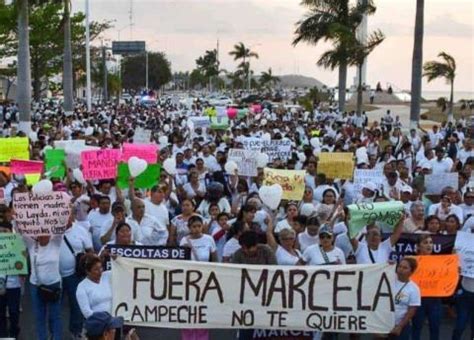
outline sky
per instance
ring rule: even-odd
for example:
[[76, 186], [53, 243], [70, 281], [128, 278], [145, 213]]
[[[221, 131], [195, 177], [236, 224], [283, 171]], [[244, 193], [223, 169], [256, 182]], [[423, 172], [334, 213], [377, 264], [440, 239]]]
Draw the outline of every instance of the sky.
[[[330, 86], [337, 85], [337, 71], [326, 70], [317, 66], [316, 61], [322, 53], [332, 46], [327, 42], [316, 46], [303, 44], [293, 47], [291, 43], [294, 38], [295, 23], [302, 18], [306, 10], [300, 4], [299, 0], [90, 0], [91, 20], [114, 20], [112, 28], [104, 34], [105, 41], [119, 40], [145, 40], [149, 50], [165, 52], [172, 64], [173, 71], [192, 70], [195, 66], [195, 60], [207, 50], [215, 48], [219, 39], [219, 46], [221, 67], [229, 71], [235, 70], [237, 64], [228, 53], [236, 43], [242, 41], [259, 55], [259, 59], [251, 61], [251, 67], [257, 74], [271, 67], [274, 74], [299, 74], [315, 78]], [[439, 52], [446, 51], [457, 60], [457, 74], [455, 85], [456, 91], [474, 91], [474, 0], [425, 0], [425, 24], [424, 61], [436, 59]], [[413, 47], [413, 34], [415, 19], [415, 0], [376, 0], [377, 11], [369, 20], [369, 32], [380, 28], [387, 38], [370, 56], [368, 62], [368, 83], [374, 86], [379, 80], [384, 87], [388, 83], [392, 83], [395, 89], [409, 89], [411, 78], [411, 62]], [[422, 90], [445, 91], [450, 88], [442, 79], [429, 83], [424, 81]], [[74, 0], [73, 11], [84, 11], [85, 0]], [[347, 84], [352, 84], [356, 69], [350, 69]], [[129, 16], [132, 1], [133, 3], [133, 25], [131, 30]]]

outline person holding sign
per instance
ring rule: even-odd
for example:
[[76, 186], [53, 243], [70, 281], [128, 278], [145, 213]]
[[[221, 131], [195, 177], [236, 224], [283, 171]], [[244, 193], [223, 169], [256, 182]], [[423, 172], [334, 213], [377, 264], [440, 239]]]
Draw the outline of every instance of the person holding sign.
[[360, 241], [355, 237], [350, 240], [355, 254], [357, 264], [364, 264], [387, 263], [392, 252], [392, 248], [398, 241], [403, 232], [404, 222], [404, 216], [402, 216], [389, 238], [382, 242], [382, 236], [380, 228], [375, 224], [370, 227], [367, 227], [366, 242]]
[[[421, 304], [413, 318], [412, 323], [412, 340], [421, 340], [421, 332], [426, 318], [428, 318], [429, 326], [430, 340], [439, 340], [439, 335], [441, 320], [442, 306], [440, 297], [421, 297]], [[433, 240], [430, 234], [423, 234], [418, 237], [416, 245], [417, 245], [417, 255], [433, 255]]]
[[391, 332], [389, 339], [392, 340], [410, 340], [411, 321], [415, 314], [417, 309], [421, 304], [421, 296], [419, 288], [414, 282], [410, 280], [410, 276], [414, 273], [417, 267], [416, 259], [404, 257], [399, 263], [396, 270], [397, 277], [395, 281], [392, 285], [392, 292], [395, 305], [395, 326]]
[[275, 253], [276, 259], [278, 265], [297, 265], [301, 257], [301, 252], [295, 247], [296, 237], [296, 233], [293, 229], [289, 229], [285, 228], [278, 234], [280, 244], [277, 243], [274, 234], [273, 222], [272, 219], [269, 219], [267, 228], [266, 233], [267, 239], [267, 243], [272, 249]]

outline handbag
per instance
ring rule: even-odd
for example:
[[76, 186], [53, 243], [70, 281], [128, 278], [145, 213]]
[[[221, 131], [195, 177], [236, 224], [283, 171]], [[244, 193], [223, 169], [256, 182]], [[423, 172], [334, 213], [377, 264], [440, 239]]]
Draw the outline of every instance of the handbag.
[[38, 293], [42, 301], [46, 303], [54, 303], [58, 301], [61, 297], [62, 290], [61, 287], [61, 281], [50, 285], [45, 285], [40, 283], [38, 274], [37, 269], [37, 261], [38, 247], [38, 243], [36, 242], [34, 251], [34, 255], [33, 268], [35, 272], [36, 278], [38, 282], [37, 289], [38, 289]]
[[85, 270], [84, 269], [82, 265], [81, 267], [81, 262], [82, 258], [85, 254], [84, 252], [76, 253], [75, 254], [74, 250], [71, 245], [66, 236], [64, 236], [64, 240], [68, 248], [72, 254], [75, 258], [75, 274], [80, 278], [82, 278], [86, 276]]

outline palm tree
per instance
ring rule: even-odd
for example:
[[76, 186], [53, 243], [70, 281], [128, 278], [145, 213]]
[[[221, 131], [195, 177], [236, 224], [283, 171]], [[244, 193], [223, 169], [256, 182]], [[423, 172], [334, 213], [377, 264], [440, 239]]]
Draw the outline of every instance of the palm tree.
[[211, 50], [206, 50], [204, 56], [199, 57], [196, 61], [197, 69], [205, 75], [209, 80], [209, 91], [212, 91], [212, 79], [219, 74], [219, 65], [217, 55], [217, 49]]
[[260, 83], [262, 87], [266, 87], [266, 86], [270, 87], [274, 85], [275, 83], [280, 82], [280, 78], [272, 74], [272, 70], [270, 67], [267, 72], [263, 71], [261, 74], [260, 79]]
[[232, 56], [234, 57], [234, 61], [237, 61], [242, 59], [242, 63], [238, 66], [240, 67], [246, 71], [244, 75], [245, 75], [244, 82], [245, 84], [245, 79], [249, 77], [250, 73], [250, 59], [253, 58], [259, 59], [259, 55], [255, 52], [252, 51], [243, 44], [245, 43], [239, 42], [238, 44], [234, 45], [234, 50], [228, 53]]
[[64, 46], [63, 69], [63, 89], [64, 101], [63, 108], [65, 112], [72, 113], [74, 108], [73, 89], [73, 65], [72, 58], [71, 35], [71, 30], [70, 9], [71, 5], [69, 0], [64, 0], [63, 31], [64, 29]]
[[445, 52], [441, 52], [437, 55], [445, 61], [443, 62], [433, 61], [429, 61], [424, 64], [423, 69], [424, 71], [423, 76], [427, 77], [428, 83], [438, 78], [445, 78], [450, 85], [450, 96], [448, 116], [448, 121], [453, 122], [454, 91], [454, 82], [456, 74], [456, 63], [454, 58], [450, 55]]
[[17, 11], [18, 39], [17, 86], [17, 100], [19, 112], [19, 121], [20, 119], [19, 130], [20, 130], [28, 134], [31, 128], [31, 74], [30, 61], [29, 38], [28, 0], [16, 0]]
[[378, 45], [382, 43], [385, 38], [384, 34], [379, 30], [375, 31], [368, 37], [366, 42], [361, 42], [357, 41], [352, 48], [351, 58], [352, 58], [351, 64], [357, 66], [359, 71], [358, 74], [357, 101], [357, 112], [362, 113], [363, 92], [362, 75], [362, 68], [364, 63], [366, 59], [370, 54]]
[[423, 53], [424, 23], [424, 0], [417, 0], [416, 7], [416, 13], [414, 37], [414, 46], [412, 60], [411, 98], [410, 119], [410, 129], [416, 128], [418, 124], [420, 116], [421, 95], [422, 87], [422, 75]]
[[370, 15], [375, 12], [375, 8], [371, 0], [359, 2], [353, 5], [349, 5], [349, 0], [302, 0], [302, 5], [309, 8], [303, 19], [297, 22], [297, 28], [295, 32], [296, 37], [293, 42], [294, 47], [301, 42], [305, 42], [311, 44], [316, 45], [322, 41], [332, 41], [334, 46], [332, 50], [324, 53], [318, 61], [318, 65], [333, 69], [339, 67], [339, 110], [344, 112], [345, 104], [347, 74], [347, 70], [350, 56], [349, 47], [355, 38], [357, 28], [361, 22], [364, 15]]

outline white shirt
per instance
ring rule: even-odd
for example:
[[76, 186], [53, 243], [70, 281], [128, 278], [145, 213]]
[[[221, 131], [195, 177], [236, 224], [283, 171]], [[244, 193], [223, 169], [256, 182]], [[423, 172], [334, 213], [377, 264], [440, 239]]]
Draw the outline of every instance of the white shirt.
[[274, 232], [276, 233], [280, 233], [281, 231], [285, 229], [289, 229], [291, 230], [293, 229], [291, 225], [289, 223], [286, 217], [285, 219], [284, 219], [280, 221], [276, 224]]
[[[193, 199], [197, 194], [193, 187], [192, 187], [191, 183], [187, 182], [183, 187], [184, 192], [185, 191], [188, 198]], [[206, 188], [204, 184], [205, 183], [199, 182], [197, 191], [204, 193], [206, 192]]]
[[330, 252], [326, 252], [327, 258], [328, 256], [329, 263], [326, 262], [322, 254], [322, 250], [319, 245], [312, 245], [307, 248], [304, 252], [302, 257], [305, 262], [310, 265], [321, 265], [338, 263], [340, 264], [344, 264], [346, 263], [344, 254], [340, 248], [334, 247]]
[[452, 172], [451, 171], [453, 165], [453, 161], [449, 158], [445, 158], [440, 161], [439, 162], [437, 158], [434, 158], [429, 161], [429, 165], [430, 163], [432, 167], [432, 174], [439, 174]]
[[238, 240], [239, 239], [233, 238], [230, 239], [225, 243], [223, 251], [223, 257], [232, 257], [232, 256], [235, 252], [241, 248], [241, 247]]
[[409, 307], [417, 306], [421, 306], [421, 296], [419, 288], [414, 282], [410, 281], [406, 283], [399, 281], [397, 278], [392, 284], [392, 293], [394, 298], [395, 306], [395, 325], [398, 325], [406, 314]]
[[161, 224], [157, 219], [152, 216], [148, 214], [144, 214], [140, 222], [140, 223], [131, 216], [126, 219], [126, 221], [130, 226], [132, 230], [132, 240], [138, 241], [144, 245], [157, 246], [163, 246], [167, 244], [169, 234], [168, 230], [166, 226]]
[[463, 211], [459, 206], [452, 204], [451, 205], [449, 209], [449, 213], [445, 215], [441, 216], [442, 215], [439, 209], [441, 209], [441, 203], [435, 203], [437, 204], [432, 204], [429, 208], [428, 212], [428, 216], [435, 215], [436, 215], [443, 220], [449, 215], [451, 214], [455, 214], [459, 219], [461, 224], [463, 223], [464, 219], [463, 215]]
[[[355, 255], [357, 263], [358, 264], [387, 263], [388, 262], [392, 249], [390, 237], [384, 241], [380, 243], [378, 249], [376, 250], [369, 249], [367, 243], [363, 243], [359, 242], [358, 246], [355, 252]], [[375, 262], [372, 262], [371, 258], [369, 254], [369, 250], [370, 251]]]
[[210, 235], [204, 234], [198, 239], [192, 239], [188, 237], [183, 238], [180, 243], [180, 246], [187, 246], [191, 245], [192, 250], [191, 251], [191, 258], [193, 261], [208, 262], [210, 261], [210, 255], [217, 250], [215, 242], [213, 238]]
[[148, 199], [143, 200], [143, 201], [145, 205], [145, 213], [150, 215], [158, 220], [162, 225], [167, 226], [169, 225], [169, 213], [163, 201], [161, 204], [155, 204], [153, 203]]
[[113, 216], [110, 212], [105, 214], [100, 213], [98, 209], [91, 211], [88, 216], [88, 220], [92, 229], [93, 234], [97, 234], [100, 235], [101, 230], [107, 226], [109, 226], [110, 227], [113, 221]]
[[317, 244], [319, 244], [319, 237], [317, 233], [315, 236], [310, 236], [306, 229], [305, 231], [298, 234], [298, 241], [301, 251], [303, 252], [310, 246]]
[[60, 273], [62, 277], [67, 277], [73, 275], [75, 272], [76, 264], [76, 260], [75, 255], [79, 253], [84, 253], [88, 249], [93, 249], [92, 240], [91, 234], [86, 231], [80, 224], [74, 223], [72, 227], [66, 230], [64, 236], [68, 241], [74, 251], [74, 255], [67, 245], [65, 240], [61, 243], [60, 252], [59, 265]]
[[28, 249], [32, 268], [31, 270], [30, 283], [34, 285], [50, 285], [59, 282], [61, 278], [59, 270], [59, 263], [60, 249], [63, 236], [61, 235], [53, 235], [47, 245], [41, 246], [38, 242], [27, 236], [22, 236]]
[[300, 259], [301, 255], [300, 251], [296, 249], [297, 256], [294, 255], [290, 253], [281, 246], [279, 244], [275, 254], [278, 266], [279, 265], [296, 265]]
[[105, 312], [112, 313], [112, 294], [111, 275], [111, 271], [103, 272], [99, 283], [95, 283], [87, 278], [80, 282], [77, 288], [76, 294], [76, 298], [83, 315], [87, 320], [94, 312]]
[[[205, 218], [210, 218], [209, 211], [210, 202], [206, 200], [203, 200], [200, 204], [197, 210], [197, 212]], [[224, 197], [222, 197], [217, 204], [220, 212], [225, 212], [230, 214], [231, 210], [231, 207], [228, 200]]]

